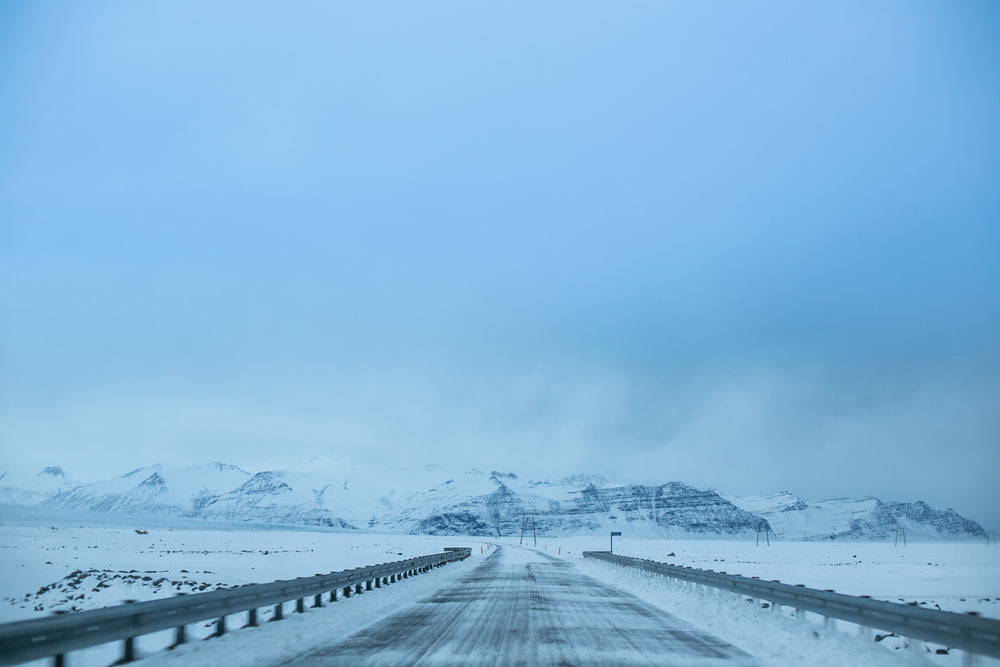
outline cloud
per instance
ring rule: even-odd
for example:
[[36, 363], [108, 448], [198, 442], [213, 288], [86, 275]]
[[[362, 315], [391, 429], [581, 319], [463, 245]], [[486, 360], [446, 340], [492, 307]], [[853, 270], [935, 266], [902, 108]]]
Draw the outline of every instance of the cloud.
[[849, 384], [802, 373], [767, 371], [700, 374], [668, 386], [611, 369], [563, 370], [537, 367], [525, 371], [432, 375], [404, 372], [307, 381], [293, 388], [270, 377], [239, 386], [178, 386], [132, 393], [118, 389], [67, 397], [44, 409], [25, 407], [0, 413], [0, 429], [19, 445], [6, 455], [7, 463], [60, 464], [79, 476], [104, 476], [165, 459], [177, 464], [222, 459], [251, 469], [300, 467], [313, 457], [417, 467], [434, 463], [458, 470], [472, 468], [503, 469], [538, 478], [556, 478], [578, 472], [598, 472], [623, 482], [656, 483], [677, 480], [743, 494], [788, 490], [810, 499], [844, 495], [878, 495], [891, 499], [923, 499], [984, 516], [997, 496], [989, 480], [1000, 459], [992, 444], [1000, 425], [997, 388], [940, 382], [901, 386], [892, 382]]

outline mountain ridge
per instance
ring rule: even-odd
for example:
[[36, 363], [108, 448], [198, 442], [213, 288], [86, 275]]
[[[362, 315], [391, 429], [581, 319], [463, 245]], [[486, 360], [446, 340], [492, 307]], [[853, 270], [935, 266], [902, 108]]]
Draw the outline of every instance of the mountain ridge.
[[196, 519], [328, 527], [334, 529], [423, 534], [502, 536], [533, 529], [538, 535], [585, 535], [625, 529], [634, 537], [750, 537], [762, 528], [785, 540], [887, 540], [903, 528], [910, 539], [970, 539], [986, 537], [982, 526], [950, 509], [934, 508], [924, 502], [886, 502], [873, 497], [808, 501], [788, 492], [757, 496], [737, 497], [675, 481], [654, 485], [612, 483], [600, 475], [578, 474], [553, 481], [524, 479], [513, 472], [470, 470], [456, 475], [436, 465], [409, 472], [400, 481], [376, 468], [345, 468], [321, 471], [267, 470], [252, 474], [238, 466], [217, 462], [185, 467], [158, 464], [137, 468], [119, 476], [84, 484], [72, 479], [58, 466], [50, 466], [35, 475], [0, 473], [0, 502], [64, 510], [98, 511], [137, 516], [173, 516]]

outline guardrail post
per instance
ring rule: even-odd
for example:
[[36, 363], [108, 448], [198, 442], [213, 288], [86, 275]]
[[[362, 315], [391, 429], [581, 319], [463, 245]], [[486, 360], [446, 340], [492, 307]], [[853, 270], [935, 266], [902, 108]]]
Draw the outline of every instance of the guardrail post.
[[365, 590], [367, 591], [371, 591], [372, 589], [372, 581], [368, 579], [365, 583]]
[[134, 637], [129, 637], [124, 640], [122, 657], [120, 661], [120, 664], [132, 662], [135, 660], [134, 649]]
[[216, 629], [215, 636], [218, 637], [223, 636], [226, 632], [226, 616], [220, 616], [216, 622]]
[[53, 667], [65, 667], [65, 658], [63, 654], [58, 654], [53, 657]]
[[175, 630], [175, 637], [174, 646], [178, 646], [186, 643], [186, 625], [179, 625]]
[[314, 595], [314, 602], [312, 606], [315, 608], [324, 606], [323, 605], [322, 598], [322, 593], [321, 593]]
[[343, 596], [348, 599], [351, 595], [352, 590], [351, 586], [346, 586], [343, 590]]
[[305, 610], [304, 605], [304, 601], [301, 597], [296, 599], [296, 613], [304, 613]]
[[277, 621], [283, 619], [283, 603], [279, 603], [275, 605], [274, 611], [274, 615], [271, 621]]
[[329, 591], [329, 602], [333, 602], [337, 601], [337, 589], [335, 588]]
[[255, 627], [258, 625], [257, 612], [257, 608], [253, 608], [248, 611], [248, 616], [247, 627]]
[[381, 588], [382, 577], [377, 577], [375, 580], [375, 588]]
[[360, 583], [355, 584], [355, 588], [354, 592], [357, 594], [361, 594], [362, 592], [362, 587]]

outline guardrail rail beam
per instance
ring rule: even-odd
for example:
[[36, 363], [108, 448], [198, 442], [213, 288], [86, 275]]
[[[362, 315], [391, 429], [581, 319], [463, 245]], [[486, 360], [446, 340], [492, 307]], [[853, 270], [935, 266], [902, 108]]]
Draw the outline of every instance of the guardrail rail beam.
[[650, 560], [612, 554], [606, 551], [584, 551], [583, 556], [623, 566], [632, 567], [694, 584], [710, 586], [760, 600], [768, 600], [771, 610], [783, 605], [794, 608], [798, 617], [808, 612], [857, 624], [861, 633], [879, 630], [890, 632], [915, 640], [930, 642], [974, 654], [1000, 659], [1000, 620], [981, 617], [975, 614], [961, 614], [872, 599], [867, 596], [851, 596], [828, 590], [819, 590], [774, 581], [769, 582], [737, 575], [666, 564]]
[[248, 612], [248, 628], [257, 626], [257, 609], [274, 605], [273, 621], [282, 620], [284, 602], [295, 600], [297, 612], [305, 612], [304, 598], [313, 597], [314, 607], [322, 606], [322, 594], [329, 593], [331, 601], [336, 601], [338, 589], [348, 598], [353, 586], [359, 594], [363, 583], [371, 591], [372, 582], [387, 577], [398, 579], [403, 572], [426, 572], [433, 567], [469, 558], [472, 548], [448, 548], [444, 552], [399, 561], [290, 580], [281, 580], [263, 584], [250, 584], [233, 588], [122, 605], [9, 623], [0, 625], [0, 665], [13, 665], [49, 657], [57, 667], [64, 665], [66, 653], [118, 641], [123, 641], [122, 663], [135, 660], [135, 637], [173, 628], [175, 632], [174, 647], [187, 641], [186, 625], [214, 619], [216, 637], [226, 633], [226, 617], [237, 613]]

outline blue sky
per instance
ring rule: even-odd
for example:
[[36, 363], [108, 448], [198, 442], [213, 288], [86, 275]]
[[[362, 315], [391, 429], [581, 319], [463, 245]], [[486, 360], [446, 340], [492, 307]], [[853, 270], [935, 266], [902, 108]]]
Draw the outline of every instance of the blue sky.
[[946, 504], [1000, 527], [1000, 92], [1000, 9], [992, 2], [700, 3], [460, 3], [32, 2], [0, 6], [0, 363], [0, 431], [10, 465], [62, 465], [84, 478], [156, 461], [229, 460], [248, 468], [295, 465], [314, 456], [501, 468], [552, 478], [586, 469], [631, 482], [681, 480], [743, 494], [784, 489], [809, 497], [870, 494]]

